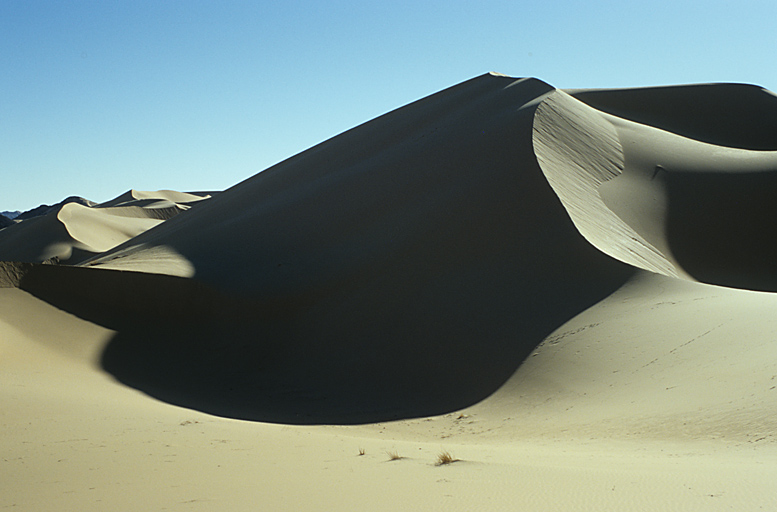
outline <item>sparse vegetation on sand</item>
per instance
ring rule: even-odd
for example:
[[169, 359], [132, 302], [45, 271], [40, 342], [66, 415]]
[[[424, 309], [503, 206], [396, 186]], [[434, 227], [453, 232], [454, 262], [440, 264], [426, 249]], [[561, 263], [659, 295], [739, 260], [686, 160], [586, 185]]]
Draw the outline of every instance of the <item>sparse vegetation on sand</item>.
[[391, 450], [393, 451], [388, 451], [386, 452], [389, 457], [390, 462], [391, 461], [403, 459], [405, 457], [400, 456], [396, 450]]
[[438, 455], [437, 464], [438, 466], [442, 465], [446, 465], [461, 460], [455, 458], [447, 451], [443, 451]]

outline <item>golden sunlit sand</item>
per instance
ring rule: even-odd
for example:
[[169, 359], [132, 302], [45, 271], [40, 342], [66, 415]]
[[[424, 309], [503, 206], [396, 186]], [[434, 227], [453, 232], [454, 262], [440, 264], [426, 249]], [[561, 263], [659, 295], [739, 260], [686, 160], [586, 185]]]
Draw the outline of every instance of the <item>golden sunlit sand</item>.
[[777, 96], [755, 86], [724, 84], [635, 89], [559, 90], [538, 80], [486, 74], [405, 106], [320, 144], [217, 194], [132, 191], [99, 206], [72, 205], [0, 230], [0, 355], [0, 508], [11, 510], [669, 510], [769, 510], [777, 507], [777, 345], [777, 243], [771, 235], [777, 224]]

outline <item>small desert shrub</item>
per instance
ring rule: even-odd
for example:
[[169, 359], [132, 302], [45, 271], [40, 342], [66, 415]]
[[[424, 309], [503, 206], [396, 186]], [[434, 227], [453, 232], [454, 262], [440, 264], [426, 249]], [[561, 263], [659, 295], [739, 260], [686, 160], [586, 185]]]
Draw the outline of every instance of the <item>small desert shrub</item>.
[[447, 451], [442, 451], [438, 456], [437, 465], [443, 465], [450, 464], [459, 460], [460, 459], [456, 459]]
[[366, 453], [364, 448], [360, 448], [359, 451], [359, 456], [362, 456], [366, 454], [364, 453]]

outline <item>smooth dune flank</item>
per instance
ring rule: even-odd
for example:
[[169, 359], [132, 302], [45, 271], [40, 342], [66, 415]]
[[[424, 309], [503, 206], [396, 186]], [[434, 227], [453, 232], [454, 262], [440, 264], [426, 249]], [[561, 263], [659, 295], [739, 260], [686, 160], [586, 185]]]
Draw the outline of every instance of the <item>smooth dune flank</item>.
[[0, 507], [23, 510], [430, 510], [768, 510], [776, 507], [777, 447], [777, 245], [772, 238], [777, 206], [777, 104], [774, 94], [754, 86], [719, 84], [631, 89], [559, 90], [539, 80], [488, 73], [431, 95], [323, 142], [218, 194], [131, 191], [100, 205], [68, 204], [0, 230], [0, 346], [0, 421], [3, 425]]

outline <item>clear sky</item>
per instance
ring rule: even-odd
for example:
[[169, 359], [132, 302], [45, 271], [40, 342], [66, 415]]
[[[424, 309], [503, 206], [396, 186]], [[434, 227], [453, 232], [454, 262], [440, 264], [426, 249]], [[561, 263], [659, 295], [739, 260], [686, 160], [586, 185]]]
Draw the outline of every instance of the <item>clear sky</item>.
[[298, 1], [294, 0], [220, 1], [62, 1], [2, 0], [0, 10], [0, 210], [24, 210], [75, 195], [102, 202], [130, 189], [221, 190], [346, 129], [434, 92], [491, 70], [514, 76], [535, 76], [559, 88], [636, 86], [707, 82], [746, 82], [777, 90], [777, 1], [747, 1], [520, 1]]

